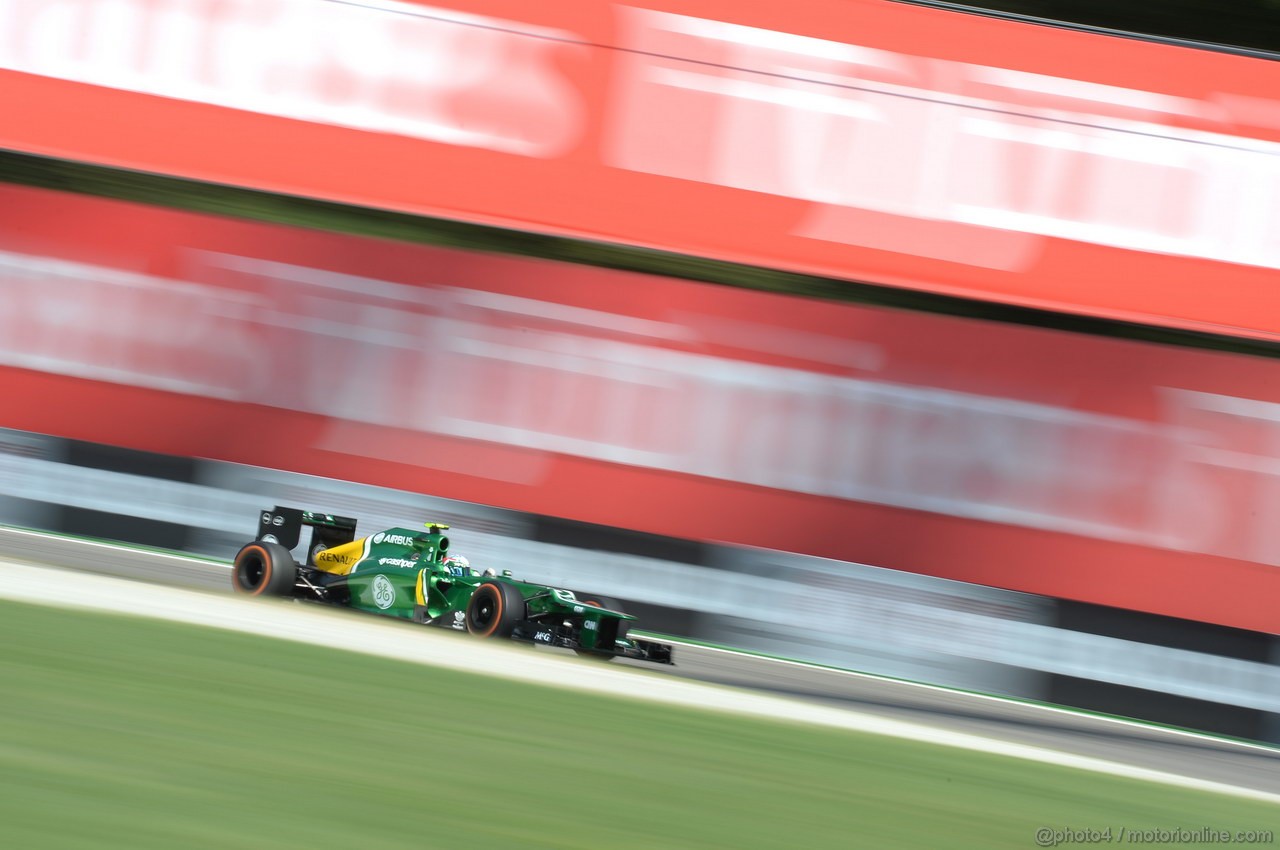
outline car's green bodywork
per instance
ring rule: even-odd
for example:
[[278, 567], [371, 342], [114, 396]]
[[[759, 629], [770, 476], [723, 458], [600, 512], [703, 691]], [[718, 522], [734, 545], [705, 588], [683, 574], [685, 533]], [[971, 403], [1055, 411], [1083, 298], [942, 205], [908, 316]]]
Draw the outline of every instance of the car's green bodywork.
[[[243, 593], [293, 595], [427, 624], [463, 629], [484, 636], [498, 635], [605, 656], [622, 655], [669, 664], [671, 660], [670, 646], [626, 638], [628, 624], [636, 618], [619, 610], [607, 597], [581, 598], [574, 591], [516, 579], [508, 570], [479, 570], [449, 557], [448, 525], [426, 522], [424, 531], [395, 526], [357, 539], [354, 519], [278, 507], [261, 515], [258, 537], [236, 556], [233, 583]], [[306, 563], [294, 562], [291, 551], [299, 545], [302, 525], [313, 527]]]
[[506, 573], [488, 577], [469, 567], [451, 567], [445, 563], [447, 540], [440, 525], [427, 524], [429, 529], [441, 529], [424, 533], [397, 526], [354, 543], [369, 544], [346, 577], [350, 606], [365, 611], [427, 622], [461, 623], [475, 589], [488, 580], [509, 584], [518, 590], [526, 606], [526, 620], [572, 617], [582, 620], [581, 649], [596, 650], [598, 637], [603, 631], [616, 633], [617, 629], [600, 629], [601, 620], [635, 620], [631, 615], [606, 609], [579, 599], [573, 591], [517, 580]]

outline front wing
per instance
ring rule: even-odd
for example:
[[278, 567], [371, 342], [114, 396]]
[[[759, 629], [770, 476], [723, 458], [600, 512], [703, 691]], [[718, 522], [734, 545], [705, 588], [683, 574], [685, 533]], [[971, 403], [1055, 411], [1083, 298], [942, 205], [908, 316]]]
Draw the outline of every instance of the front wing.
[[571, 626], [563, 624], [552, 624], [545, 621], [522, 620], [516, 626], [511, 639], [538, 644], [571, 649], [587, 654], [605, 657], [625, 657], [654, 663], [674, 665], [672, 646], [658, 642], [627, 637], [615, 639], [611, 649], [583, 646], [575, 629]]

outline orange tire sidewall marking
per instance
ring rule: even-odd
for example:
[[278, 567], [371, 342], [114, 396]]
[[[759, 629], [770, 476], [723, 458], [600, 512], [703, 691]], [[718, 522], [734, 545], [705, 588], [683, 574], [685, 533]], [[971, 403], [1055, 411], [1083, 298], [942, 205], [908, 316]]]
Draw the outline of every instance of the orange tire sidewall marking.
[[480, 590], [488, 589], [491, 594], [495, 597], [496, 609], [494, 617], [491, 626], [485, 631], [479, 633], [479, 636], [484, 637], [492, 636], [500, 623], [504, 608], [503, 594], [496, 585], [486, 584], [481, 586]]
[[[256, 545], [241, 552], [241, 557], [255, 550], [261, 553], [264, 569], [264, 575], [262, 580], [258, 587], [250, 591], [250, 595], [261, 595], [268, 585], [270, 581], [273, 569], [270, 556], [263, 546]], [[245, 589], [241, 580], [238, 561], [236, 567], [236, 583], [243, 589]]]
[[266, 589], [270, 583], [273, 575], [273, 560], [270, 555], [264, 547], [258, 547], [262, 550], [264, 557], [264, 576], [259, 588], [255, 591], [255, 595], [261, 595]]

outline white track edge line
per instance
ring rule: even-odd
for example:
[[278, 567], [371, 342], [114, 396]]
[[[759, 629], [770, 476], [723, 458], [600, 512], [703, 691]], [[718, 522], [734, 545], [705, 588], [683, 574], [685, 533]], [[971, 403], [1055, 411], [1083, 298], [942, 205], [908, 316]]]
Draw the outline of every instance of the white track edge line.
[[671, 645], [722, 653], [745, 658], [751, 658], [783, 665], [826, 672], [836, 675], [907, 686], [913, 688], [988, 701], [1006, 705], [1073, 717], [1081, 720], [1102, 722], [1146, 730], [1175, 737], [1180, 737], [1280, 755], [1280, 746], [1272, 746], [1262, 743], [1217, 736], [1213, 734], [1149, 723], [1141, 720], [1100, 714], [1042, 703], [1025, 701], [1014, 698], [891, 677], [819, 664], [692, 642], [650, 632]]
[[155, 549], [135, 547], [127, 544], [102, 541], [11, 526], [0, 526], [0, 534], [12, 534], [49, 540], [63, 541], [86, 547], [106, 549], [180, 561], [188, 563], [216, 566], [229, 570], [232, 565], [215, 559], [198, 557]]

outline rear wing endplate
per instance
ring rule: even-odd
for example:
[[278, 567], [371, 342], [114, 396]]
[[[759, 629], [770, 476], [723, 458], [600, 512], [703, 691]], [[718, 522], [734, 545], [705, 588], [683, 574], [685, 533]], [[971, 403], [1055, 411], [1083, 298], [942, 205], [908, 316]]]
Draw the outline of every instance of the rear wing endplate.
[[279, 506], [260, 512], [256, 539], [274, 541], [292, 551], [299, 543], [303, 526], [310, 526], [313, 530], [307, 561], [311, 562], [313, 552], [352, 542], [355, 538], [357, 519]]

